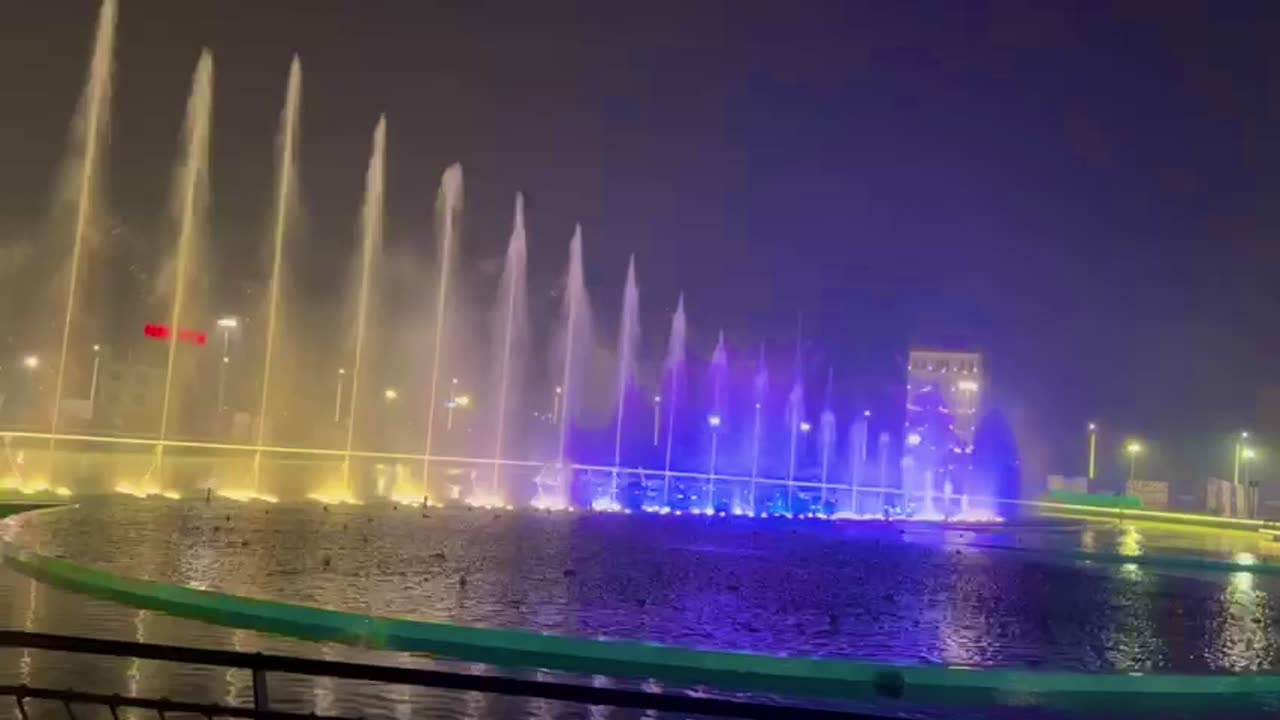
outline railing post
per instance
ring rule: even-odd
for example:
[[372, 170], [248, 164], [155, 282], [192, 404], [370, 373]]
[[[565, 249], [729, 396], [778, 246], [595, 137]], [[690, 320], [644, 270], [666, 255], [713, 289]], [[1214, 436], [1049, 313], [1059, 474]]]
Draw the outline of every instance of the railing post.
[[266, 673], [263, 669], [255, 667], [252, 671], [254, 705], [255, 711], [261, 712], [269, 710], [269, 705], [267, 681]]

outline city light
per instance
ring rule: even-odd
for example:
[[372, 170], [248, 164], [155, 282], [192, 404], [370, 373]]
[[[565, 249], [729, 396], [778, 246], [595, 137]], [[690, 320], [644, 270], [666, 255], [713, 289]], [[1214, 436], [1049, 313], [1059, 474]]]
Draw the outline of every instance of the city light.
[[226, 329], [233, 329], [238, 327], [238, 318], [231, 316], [227, 316], [218, 319], [216, 324], [219, 328]]
[[957, 386], [959, 390], [970, 392], [975, 392], [979, 390], [979, 385], [976, 381], [968, 379], [958, 381]]
[[1125, 452], [1131, 455], [1136, 455], [1141, 453], [1144, 449], [1143, 445], [1139, 442], [1135, 440], [1131, 440], [1126, 443]]
[[30, 370], [37, 368], [40, 364], [40, 358], [36, 355], [28, 355], [22, 358], [22, 363], [24, 367]]
[[807, 421], [802, 421], [799, 425], [799, 429], [802, 433], [806, 433], [810, 432], [812, 428], [811, 424]]
[[1257, 453], [1252, 447], [1246, 447], [1242, 449], [1241, 455], [1242, 459], [1247, 460], [1251, 460], [1257, 458]]
[[467, 395], [460, 395], [454, 399], [457, 407], [465, 408], [470, 406], [471, 402], [471, 398]]
[[721, 425], [722, 419], [719, 414], [712, 414], [707, 417], [708, 425], [712, 428], [719, 428]]
[[386, 388], [383, 393], [385, 399], [390, 401], [398, 399], [398, 391], [393, 388]]

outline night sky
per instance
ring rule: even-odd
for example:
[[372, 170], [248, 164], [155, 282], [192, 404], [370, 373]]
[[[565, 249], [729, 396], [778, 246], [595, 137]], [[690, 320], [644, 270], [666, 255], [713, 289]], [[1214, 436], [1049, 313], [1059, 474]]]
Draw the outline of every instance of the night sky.
[[[349, 256], [370, 132], [380, 111], [389, 117], [389, 244], [429, 247], [434, 188], [445, 165], [459, 160], [467, 170], [467, 255], [477, 261], [498, 258], [508, 235], [512, 195], [527, 191], [534, 274], [561, 273], [573, 221], [584, 224], [588, 281], [601, 319], [614, 319], [628, 252], [636, 252], [648, 342], [658, 342], [678, 291], [685, 290], [692, 328], [704, 340], [722, 325], [734, 337], [788, 342], [800, 311], [807, 330], [867, 402], [888, 402], [904, 377], [900, 363], [910, 346], [973, 348], [986, 352], [992, 405], [1009, 413], [1051, 465], [1078, 472], [1085, 420], [1147, 437], [1169, 457], [1197, 442], [1225, 457], [1226, 435], [1254, 423], [1256, 390], [1280, 382], [1280, 339], [1275, 326], [1280, 268], [1280, 4], [1237, 2], [714, 2], [579, 3], [121, 0], [110, 187], [112, 209], [130, 226], [147, 229], [162, 215], [189, 77], [201, 45], [212, 48], [216, 66], [212, 183], [215, 243], [224, 248], [260, 244], [271, 194], [272, 147], [290, 54], [299, 52], [304, 68], [302, 174], [313, 260], [338, 267]], [[18, 238], [41, 219], [85, 71], [97, 3], [77, 0], [5, 0], [0, 6], [0, 238]]]

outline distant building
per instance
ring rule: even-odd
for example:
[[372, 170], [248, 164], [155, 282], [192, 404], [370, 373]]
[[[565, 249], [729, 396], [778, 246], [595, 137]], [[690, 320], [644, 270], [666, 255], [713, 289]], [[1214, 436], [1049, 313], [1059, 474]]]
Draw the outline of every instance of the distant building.
[[907, 385], [907, 423], [909, 435], [914, 425], [924, 435], [929, 430], [942, 430], [933, 426], [941, 415], [947, 418], [945, 432], [941, 434], [949, 437], [946, 450], [971, 453], [974, 441], [983, 382], [982, 357], [979, 353], [927, 351], [912, 350], [909, 357]]
[[977, 421], [984, 381], [982, 357], [979, 353], [912, 350], [909, 357], [907, 381], [903, 458], [903, 488], [925, 512], [942, 512], [938, 498], [948, 497], [953, 493], [967, 492], [967, 479], [971, 472]]

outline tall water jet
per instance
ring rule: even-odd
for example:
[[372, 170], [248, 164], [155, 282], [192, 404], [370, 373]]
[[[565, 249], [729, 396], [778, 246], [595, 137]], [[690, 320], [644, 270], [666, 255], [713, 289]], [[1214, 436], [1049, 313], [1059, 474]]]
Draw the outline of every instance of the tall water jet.
[[435, 337], [431, 370], [429, 381], [427, 424], [423, 463], [423, 503], [427, 502], [430, 473], [431, 454], [433, 450], [434, 423], [437, 404], [441, 356], [445, 335], [446, 314], [449, 292], [450, 271], [457, 242], [458, 221], [461, 211], [463, 184], [462, 165], [455, 163], [447, 168], [443, 173], [437, 201], [438, 235], [440, 252], [435, 324]]
[[664, 363], [664, 374], [669, 378], [668, 385], [669, 391], [667, 437], [665, 452], [665, 464], [663, 506], [669, 506], [672, 455], [674, 438], [676, 429], [674, 423], [681, 376], [685, 361], [686, 319], [682, 292], [678, 298], [677, 307], [673, 315], [666, 356]]
[[833, 381], [833, 369], [829, 366], [826, 394], [824, 408], [820, 416], [819, 428], [821, 451], [821, 485], [820, 492], [821, 504], [825, 506], [829, 480], [830, 459], [835, 446], [836, 436], [836, 420], [832, 407]]
[[758, 477], [763, 405], [767, 394], [768, 382], [767, 365], [765, 359], [765, 348], [761, 343], [757, 369], [753, 379], [754, 401], [754, 415], [752, 437], [752, 450], [750, 490], [749, 494], [751, 511], [754, 512], [756, 508], [755, 482]]
[[713, 389], [712, 408], [707, 420], [711, 435], [708, 486], [708, 511], [715, 511], [715, 478], [717, 467], [718, 438], [722, 421], [723, 384], [727, 370], [727, 357], [724, 334], [721, 330], [712, 356], [710, 369]]
[[504, 269], [500, 284], [500, 302], [505, 309], [500, 318], [501, 331], [498, 378], [498, 410], [494, 451], [492, 494], [495, 501], [500, 495], [500, 481], [501, 463], [504, 453], [505, 427], [508, 411], [510, 389], [513, 379], [512, 363], [518, 342], [517, 335], [526, 328], [525, 299], [526, 290], [527, 250], [523, 196], [517, 193], [512, 233], [506, 255]]
[[582, 231], [580, 225], [576, 225], [570, 245], [570, 253], [563, 308], [564, 318], [564, 350], [561, 381], [561, 408], [557, 458], [563, 481], [571, 479], [566, 462], [568, 431], [574, 400], [574, 360], [584, 339], [580, 337], [583, 333], [578, 325], [589, 325], [587, 301], [582, 255]]
[[96, 210], [99, 170], [108, 140], [117, 6], [115, 0], [104, 0], [100, 10], [88, 78], [73, 121], [73, 171], [78, 170], [76, 197], [75, 221], [69, 264], [65, 310], [55, 382], [54, 402], [51, 414], [50, 463], [58, 431], [72, 323], [75, 313], [80, 270], [90, 224]]
[[361, 256], [355, 323], [354, 355], [351, 375], [349, 413], [342, 476], [343, 491], [352, 495], [350, 477], [351, 452], [353, 448], [356, 420], [359, 410], [360, 386], [367, 333], [367, 327], [374, 267], [380, 253], [383, 239], [385, 181], [385, 152], [386, 118], [383, 114], [378, 121], [373, 134], [371, 154], [366, 175], [364, 195], [360, 216]]
[[798, 435], [804, 423], [804, 397], [802, 354], [802, 316], [798, 316], [797, 327], [794, 382], [787, 401], [787, 423], [790, 435], [787, 477], [787, 512], [792, 514], [794, 495], [794, 480], [798, 439]]
[[190, 287], [208, 200], [208, 166], [212, 101], [213, 65], [212, 54], [207, 49], [202, 51], [194, 74], [191, 94], [187, 105], [184, 132], [184, 150], [176, 178], [175, 212], [178, 218], [178, 235], [172, 274], [173, 281], [165, 381], [161, 407], [161, 416], [155, 466], [159, 484], [164, 485], [163, 462], [164, 444], [168, 437], [177, 353], [180, 345], [179, 338], [187, 316]]
[[639, 302], [635, 268], [635, 258], [633, 253], [629, 260], [625, 283], [618, 341], [617, 412], [615, 433], [614, 468], [611, 479], [611, 489], [610, 498], [613, 503], [617, 503], [617, 486], [619, 469], [621, 462], [622, 435], [628, 385], [634, 370], [635, 358], [639, 337]]
[[290, 65], [286, 89], [286, 95], [277, 142], [276, 192], [272, 241], [272, 264], [268, 290], [266, 342], [261, 391], [257, 417], [256, 446], [253, 464], [252, 477], [254, 492], [260, 491], [261, 464], [280, 311], [280, 301], [286, 228], [296, 189], [296, 160], [299, 117], [301, 98], [301, 70], [299, 57], [295, 54]]
[[868, 456], [868, 435], [870, 411], [866, 409], [849, 428], [848, 444], [851, 496], [850, 511], [855, 515], [859, 514], [860, 509], [859, 496], [863, 472]]

